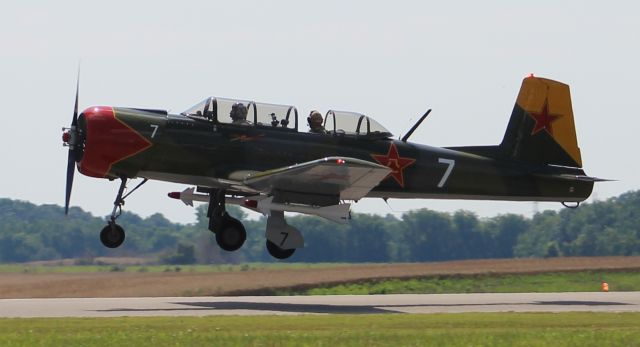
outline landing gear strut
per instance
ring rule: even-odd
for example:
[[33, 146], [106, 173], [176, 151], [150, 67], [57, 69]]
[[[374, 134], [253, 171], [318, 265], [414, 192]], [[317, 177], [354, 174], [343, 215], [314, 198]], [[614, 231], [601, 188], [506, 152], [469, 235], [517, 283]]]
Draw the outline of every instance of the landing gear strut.
[[225, 191], [221, 189], [210, 192], [210, 196], [209, 207], [207, 215], [209, 218], [209, 230], [215, 234], [217, 244], [225, 251], [235, 251], [242, 247], [246, 239], [246, 231], [242, 223], [238, 220], [232, 217], [226, 212], [225, 201]]
[[132, 190], [123, 196], [126, 187], [127, 177], [121, 177], [121, 182], [110, 218], [107, 225], [102, 230], [100, 234], [100, 239], [104, 246], [110, 248], [117, 248], [125, 241], [125, 232], [123, 228], [116, 223], [116, 219], [121, 215], [123, 206], [126, 198], [141, 186], [149, 180], [146, 178]]

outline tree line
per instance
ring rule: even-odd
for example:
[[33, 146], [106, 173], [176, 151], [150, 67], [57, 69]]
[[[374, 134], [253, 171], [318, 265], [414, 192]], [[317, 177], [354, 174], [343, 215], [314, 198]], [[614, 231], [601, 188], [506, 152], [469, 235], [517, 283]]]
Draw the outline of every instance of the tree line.
[[[349, 224], [339, 225], [317, 217], [295, 216], [288, 218], [288, 222], [302, 230], [307, 247], [296, 251], [290, 262], [417, 262], [491, 258], [577, 256], [640, 255], [640, 191], [626, 193], [611, 199], [585, 204], [576, 209], [540, 212], [530, 218], [514, 214], [505, 214], [490, 218], [481, 218], [473, 213], [462, 210], [452, 213], [439, 212], [427, 209], [414, 210], [397, 217], [391, 215], [355, 214]], [[196, 208], [197, 222], [192, 224], [172, 223], [160, 214], [142, 218], [132, 213], [124, 213], [118, 222], [127, 228], [127, 239], [121, 247], [113, 250], [103, 247], [98, 236], [106, 218], [96, 217], [77, 207], [71, 208], [69, 216], [64, 216], [62, 207], [55, 205], [35, 205], [28, 202], [0, 198], [0, 263], [71, 258], [92, 258], [102, 256], [139, 256], [156, 257], [159, 262], [180, 264], [201, 263], [274, 262], [265, 249], [265, 218], [244, 220], [248, 238], [243, 248], [235, 252], [226, 252], [219, 249], [211, 233], [207, 229], [206, 204]], [[228, 211], [237, 218], [247, 217], [241, 209], [231, 206]]]

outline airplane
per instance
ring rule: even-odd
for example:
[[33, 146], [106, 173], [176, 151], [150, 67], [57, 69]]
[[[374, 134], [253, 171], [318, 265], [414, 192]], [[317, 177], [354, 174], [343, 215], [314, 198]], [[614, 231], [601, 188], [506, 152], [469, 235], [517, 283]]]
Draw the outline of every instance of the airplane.
[[[305, 245], [302, 233], [286, 222], [284, 212], [294, 212], [319, 216], [340, 223], [347, 223], [350, 217], [350, 202], [365, 198], [400, 199], [456, 199], [560, 202], [568, 207], [576, 207], [591, 195], [594, 183], [603, 180], [585, 175], [577, 141], [569, 85], [531, 75], [524, 78], [502, 141], [497, 145], [483, 146], [435, 147], [408, 142], [411, 135], [432, 110], [427, 111], [405, 135], [398, 139], [374, 119], [360, 113], [330, 110], [324, 116], [322, 133], [312, 133], [303, 128], [295, 106], [260, 103], [252, 101], [210, 97], [179, 114], [172, 114], [164, 110], [101, 106], [92, 106], [78, 114], [79, 76], [71, 126], [63, 129], [63, 144], [69, 148], [64, 214], [68, 214], [75, 169], [86, 176], [121, 181], [108, 224], [99, 233], [104, 246], [115, 249], [125, 241], [125, 230], [116, 223], [126, 198], [150, 179], [192, 186], [180, 192], [169, 192], [169, 196], [192, 206], [194, 201], [208, 202], [209, 230], [213, 232], [217, 243], [223, 250], [234, 251], [241, 248], [246, 239], [246, 231], [241, 221], [226, 213], [226, 204], [233, 204], [267, 215], [266, 249], [276, 259], [287, 259]], [[124, 195], [128, 180], [142, 178], [136, 187]], [[236, 123], [239, 107], [246, 118]]]

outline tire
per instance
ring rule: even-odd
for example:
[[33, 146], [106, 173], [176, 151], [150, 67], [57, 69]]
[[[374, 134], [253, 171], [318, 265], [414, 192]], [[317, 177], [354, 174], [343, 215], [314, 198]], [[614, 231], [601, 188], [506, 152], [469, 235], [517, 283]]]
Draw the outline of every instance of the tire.
[[112, 248], [116, 248], [120, 246], [124, 242], [125, 238], [125, 234], [124, 229], [120, 226], [114, 223], [110, 223], [103, 228], [100, 234], [100, 239], [102, 243], [105, 247]]
[[286, 250], [281, 248], [274, 243], [268, 240], [266, 242], [266, 247], [270, 255], [274, 257], [275, 258], [282, 260], [286, 259], [292, 256], [294, 253], [296, 249], [295, 248], [291, 249], [286, 249]]
[[224, 227], [222, 229], [215, 233], [216, 241], [220, 248], [226, 251], [235, 251], [241, 248], [246, 240], [246, 231], [243, 225], [240, 221], [236, 219], [231, 217], [227, 217], [228, 219], [223, 223]]

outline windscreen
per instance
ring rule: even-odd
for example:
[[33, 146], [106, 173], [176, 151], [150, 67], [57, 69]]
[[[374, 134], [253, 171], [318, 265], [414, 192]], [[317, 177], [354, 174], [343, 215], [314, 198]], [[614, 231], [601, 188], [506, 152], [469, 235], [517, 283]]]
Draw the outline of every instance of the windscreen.
[[364, 136], [372, 136], [391, 137], [392, 135], [389, 131], [376, 121], [362, 114], [353, 112], [339, 111], [332, 111], [334, 110], [328, 112], [325, 118], [325, 130], [339, 134], [346, 134]]
[[255, 121], [257, 126], [277, 128], [294, 129], [295, 125], [297, 112], [295, 107], [291, 106], [265, 103], [253, 103], [249, 109], [250, 118], [255, 115]]

